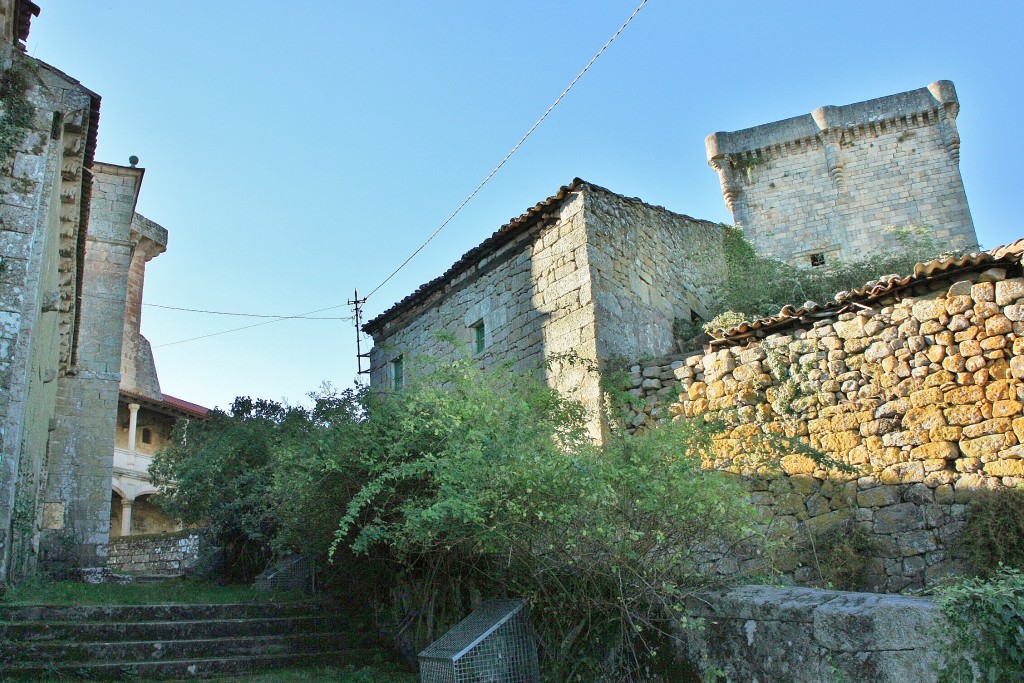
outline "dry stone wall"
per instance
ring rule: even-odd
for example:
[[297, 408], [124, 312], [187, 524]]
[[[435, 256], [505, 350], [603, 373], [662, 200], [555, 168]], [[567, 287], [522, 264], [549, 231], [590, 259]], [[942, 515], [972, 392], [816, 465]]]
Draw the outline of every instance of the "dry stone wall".
[[[944, 574], [963, 569], [951, 551], [965, 521], [972, 491], [1022, 485], [1024, 476], [1024, 277], [1008, 277], [1004, 267], [978, 272], [961, 272], [874, 303], [857, 313], [848, 312], [774, 334], [743, 346], [632, 366], [630, 392], [641, 401], [626, 412], [627, 429], [638, 433], [677, 416], [693, 417], [723, 411], [735, 422], [716, 443], [714, 460], [705, 465], [747, 476], [764, 521], [804, 539], [849, 521], [868, 533], [874, 548], [864, 588], [893, 592], [932, 582]], [[763, 435], [793, 436], [854, 469], [854, 474], [827, 468], [796, 452], [783, 456], [775, 473], [750, 456]], [[798, 582], [819, 579], [810, 561], [789, 567]]]

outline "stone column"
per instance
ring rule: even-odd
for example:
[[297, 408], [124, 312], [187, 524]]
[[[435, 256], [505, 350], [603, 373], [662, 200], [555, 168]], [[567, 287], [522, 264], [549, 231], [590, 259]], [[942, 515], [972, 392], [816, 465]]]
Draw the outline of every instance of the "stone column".
[[135, 403], [128, 404], [129, 416], [128, 441], [128, 448], [129, 454], [128, 459], [130, 468], [134, 469], [134, 456], [136, 452], [137, 424], [137, 418], [140, 405]]
[[122, 498], [121, 501], [121, 536], [130, 536], [132, 510], [133, 500]]

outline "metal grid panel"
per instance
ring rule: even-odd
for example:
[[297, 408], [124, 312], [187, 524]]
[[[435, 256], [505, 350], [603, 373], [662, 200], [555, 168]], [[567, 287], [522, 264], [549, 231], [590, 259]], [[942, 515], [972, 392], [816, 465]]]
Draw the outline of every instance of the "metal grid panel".
[[534, 683], [539, 680], [539, 667], [536, 646], [522, 600], [488, 601], [422, 652], [419, 656], [421, 683]]

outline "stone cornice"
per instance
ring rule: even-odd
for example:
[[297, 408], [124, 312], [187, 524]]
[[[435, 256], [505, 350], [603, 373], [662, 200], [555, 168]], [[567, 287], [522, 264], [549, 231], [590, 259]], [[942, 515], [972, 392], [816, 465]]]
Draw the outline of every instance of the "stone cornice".
[[943, 79], [923, 88], [843, 106], [823, 106], [808, 114], [733, 132], [719, 132], [709, 135], [705, 141], [708, 163], [721, 158], [750, 156], [776, 148], [804, 144], [813, 144], [829, 131], [837, 132], [869, 129], [876, 131], [892, 122], [898, 121], [935, 123], [954, 120], [960, 110], [953, 82]]

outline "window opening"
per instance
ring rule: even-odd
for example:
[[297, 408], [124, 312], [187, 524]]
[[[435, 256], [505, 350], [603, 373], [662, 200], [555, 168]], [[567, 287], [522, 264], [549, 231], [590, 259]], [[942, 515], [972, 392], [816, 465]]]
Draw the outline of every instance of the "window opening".
[[825, 265], [826, 258], [824, 253], [816, 253], [810, 255], [810, 265], [813, 267], [820, 267]]
[[473, 327], [474, 333], [474, 345], [476, 353], [481, 353], [485, 347], [485, 324], [483, 320], [479, 320]]
[[152, 444], [152, 432], [150, 428], [146, 427], [142, 429], [142, 435], [141, 437], [144, 444]]
[[392, 368], [392, 384], [393, 388], [401, 388], [404, 384], [404, 356], [399, 356], [393, 360], [391, 364]]

